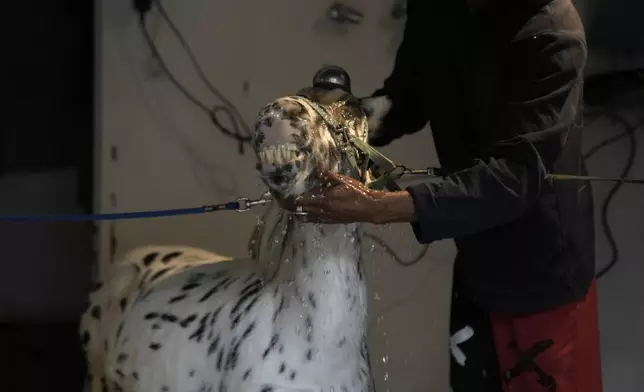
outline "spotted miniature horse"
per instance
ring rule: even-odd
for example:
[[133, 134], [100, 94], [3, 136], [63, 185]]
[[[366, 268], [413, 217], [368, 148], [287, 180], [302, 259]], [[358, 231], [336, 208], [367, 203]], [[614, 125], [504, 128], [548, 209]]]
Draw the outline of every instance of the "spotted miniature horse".
[[[166, 392], [369, 392], [371, 381], [366, 351], [366, 284], [361, 269], [361, 233], [359, 225], [323, 225], [303, 222], [277, 208], [276, 226], [283, 237], [276, 251], [264, 256], [284, 267], [281, 274], [269, 278], [263, 265], [253, 260], [234, 260], [199, 249], [177, 246], [147, 246], [132, 250], [116, 264], [108, 276], [102, 277], [90, 299], [90, 305], [82, 320], [82, 337], [88, 361], [91, 391]], [[253, 141], [259, 176], [275, 197], [296, 196], [320, 184], [315, 174], [318, 167], [336, 172], [349, 173], [352, 168], [330, 125], [314, 107], [321, 108], [347, 130], [351, 136], [367, 141], [368, 121], [360, 102], [341, 89], [307, 88], [298, 95], [279, 98], [263, 108], [257, 119]], [[264, 236], [265, 248], [272, 248], [274, 234]]]

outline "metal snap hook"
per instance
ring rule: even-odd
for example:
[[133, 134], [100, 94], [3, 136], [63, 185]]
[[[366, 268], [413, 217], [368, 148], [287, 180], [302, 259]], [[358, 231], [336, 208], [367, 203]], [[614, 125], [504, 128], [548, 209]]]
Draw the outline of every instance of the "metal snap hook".
[[336, 2], [331, 5], [327, 11], [327, 17], [333, 21], [338, 23], [345, 24], [362, 24], [364, 17], [363, 13], [354, 8], [347, 5], [341, 2]]

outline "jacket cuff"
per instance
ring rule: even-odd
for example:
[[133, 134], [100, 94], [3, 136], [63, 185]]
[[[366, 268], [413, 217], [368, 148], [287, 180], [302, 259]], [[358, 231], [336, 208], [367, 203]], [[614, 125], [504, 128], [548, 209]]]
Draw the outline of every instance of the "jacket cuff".
[[428, 184], [417, 184], [407, 187], [406, 190], [412, 198], [415, 210], [416, 221], [411, 223], [412, 229], [419, 243], [427, 244], [440, 239], [436, 237], [436, 233], [431, 230], [436, 226], [432, 224], [435, 213], [437, 207], [433, 192]]

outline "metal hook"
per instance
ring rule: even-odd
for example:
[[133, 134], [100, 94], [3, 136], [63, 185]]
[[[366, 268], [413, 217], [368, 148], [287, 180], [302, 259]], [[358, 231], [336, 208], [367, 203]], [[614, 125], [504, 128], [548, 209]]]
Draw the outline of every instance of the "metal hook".
[[333, 21], [342, 24], [361, 24], [364, 18], [364, 14], [356, 9], [345, 4], [341, 2], [334, 2], [327, 11], [327, 17]]

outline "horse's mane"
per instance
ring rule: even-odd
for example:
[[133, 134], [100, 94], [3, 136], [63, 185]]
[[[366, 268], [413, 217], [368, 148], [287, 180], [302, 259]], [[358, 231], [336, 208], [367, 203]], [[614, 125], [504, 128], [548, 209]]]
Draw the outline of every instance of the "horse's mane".
[[312, 101], [317, 103], [325, 108], [331, 116], [345, 118], [343, 119], [359, 118], [364, 115], [360, 100], [351, 94], [340, 89], [336, 89], [330, 90], [317, 87], [308, 87], [299, 91], [297, 94], [305, 97]]

